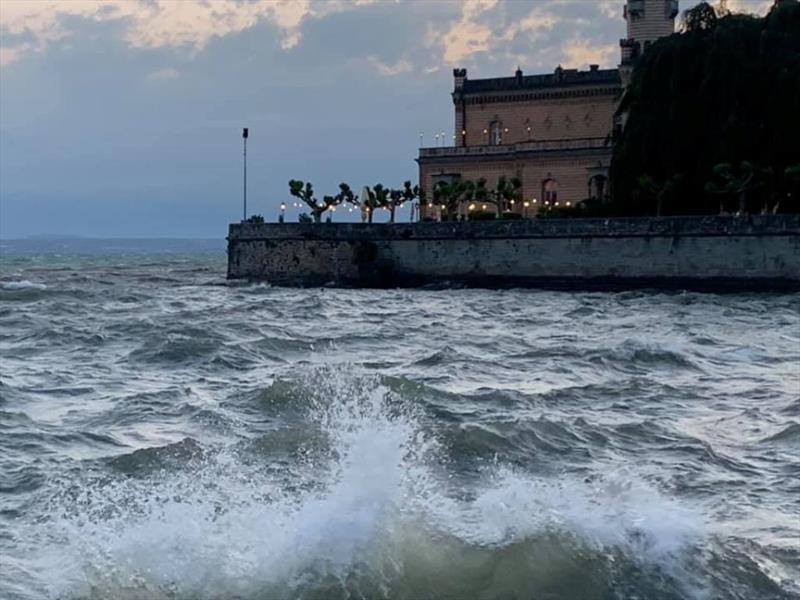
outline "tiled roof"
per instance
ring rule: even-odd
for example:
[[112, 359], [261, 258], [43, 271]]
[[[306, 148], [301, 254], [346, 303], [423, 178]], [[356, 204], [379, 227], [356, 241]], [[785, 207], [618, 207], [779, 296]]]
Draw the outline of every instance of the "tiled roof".
[[530, 75], [518, 77], [507, 77], [480, 79], [472, 80], [468, 78], [463, 81], [463, 93], [474, 93], [552, 88], [598, 84], [622, 85], [618, 69], [609, 69], [582, 71], [575, 69], [564, 69], [548, 74]]

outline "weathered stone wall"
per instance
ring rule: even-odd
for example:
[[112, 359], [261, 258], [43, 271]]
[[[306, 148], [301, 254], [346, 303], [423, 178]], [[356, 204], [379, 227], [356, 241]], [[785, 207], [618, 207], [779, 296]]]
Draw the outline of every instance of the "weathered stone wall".
[[234, 224], [230, 226], [228, 276], [296, 285], [340, 284], [344, 285], [393, 286], [429, 283], [462, 283], [474, 285], [526, 285], [573, 288], [618, 288], [642, 286], [743, 289], [800, 289], [800, 215], [738, 217], [537, 220], [510, 222], [432, 223], [381, 225], [343, 224]]

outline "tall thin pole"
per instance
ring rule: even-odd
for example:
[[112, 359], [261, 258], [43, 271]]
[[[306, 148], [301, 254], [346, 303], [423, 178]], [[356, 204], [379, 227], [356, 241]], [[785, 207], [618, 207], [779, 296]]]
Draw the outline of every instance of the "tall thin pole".
[[247, 140], [249, 133], [248, 128], [243, 128], [242, 136], [243, 138], [243, 221], [247, 221]]

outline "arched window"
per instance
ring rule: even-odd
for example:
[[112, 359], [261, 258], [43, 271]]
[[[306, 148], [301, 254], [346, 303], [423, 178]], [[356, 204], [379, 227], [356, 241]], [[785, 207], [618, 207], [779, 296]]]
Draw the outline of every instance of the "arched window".
[[489, 145], [500, 145], [502, 142], [502, 131], [501, 124], [499, 121], [495, 121], [490, 124], [489, 131]]
[[544, 201], [553, 204], [558, 200], [558, 188], [559, 186], [557, 181], [553, 179], [548, 179], [543, 182], [542, 189], [542, 197]]

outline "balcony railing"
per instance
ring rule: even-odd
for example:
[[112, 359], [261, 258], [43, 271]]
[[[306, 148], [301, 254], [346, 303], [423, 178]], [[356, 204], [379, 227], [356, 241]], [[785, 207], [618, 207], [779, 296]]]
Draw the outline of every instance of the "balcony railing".
[[512, 144], [436, 147], [419, 148], [419, 158], [426, 158], [497, 155], [522, 152], [542, 152], [564, 150], [599, 149], [608, 147], [607, 138], [579, 138], [567, 140], [534, 141], [520, 142]]

